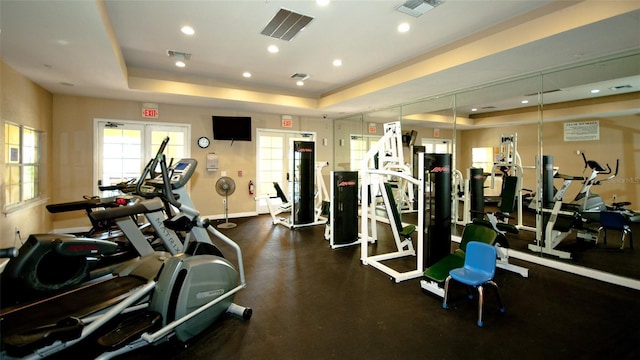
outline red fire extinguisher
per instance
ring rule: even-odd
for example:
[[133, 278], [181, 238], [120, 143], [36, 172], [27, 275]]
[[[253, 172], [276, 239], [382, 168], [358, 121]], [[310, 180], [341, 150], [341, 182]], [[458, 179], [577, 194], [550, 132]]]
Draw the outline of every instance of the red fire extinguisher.
[[254, 193], [254, 183], [250, 179], [248, 186], [250, 196], [251, 195], [255, 194]]

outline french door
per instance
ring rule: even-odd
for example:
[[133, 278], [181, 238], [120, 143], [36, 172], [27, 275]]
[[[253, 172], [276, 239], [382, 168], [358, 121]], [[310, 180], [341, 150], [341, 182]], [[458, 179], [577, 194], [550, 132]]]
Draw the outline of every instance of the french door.
[[276, 192], [274, 182], [278, 183], [289, 200], [291, 201], [292, 181], [293, 152], [293, 144], [295, 140], [308, 141], [315, 141], [315, 133], [288, 131], [281, 131], [265, 129], [257, 129], [256, 160], [256, 191], [255, 196], [259, 199], [256, 203], [256, 213], [261, 214], [269, 213], [267, 205], [267, 198], [276, 196]]

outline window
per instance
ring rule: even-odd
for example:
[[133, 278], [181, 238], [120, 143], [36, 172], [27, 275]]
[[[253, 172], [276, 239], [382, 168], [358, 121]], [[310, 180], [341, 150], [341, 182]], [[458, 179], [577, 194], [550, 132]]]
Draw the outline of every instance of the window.
[[[361, 162], [367, 153], [371, 148], [374, 145], [381, 139], [381, 136], [367, 136], [355, 135], [351, 134], [350, 137], [350, 171], [359, 171], [361, 166]], [[373, 167], [373, 163], [369, 165]]]
[[451, 140], [447, 139], [426, 138], [421, 139], [421, 143], [425, 148], [425, 153], [433, 153], [444, 154], [451, 153]]
[[[294, 131], [281, 131], [265, 129], [257, 129], [256, 164], [256, 171], [257, 175], [256, 184], [256, 197], [269, 197], [276, 192], [272, 182], [278, 182], [281, 188], [290, 201], [291, 196], [290, 192], [291, 172], [293, 160], [293, 143], [295, 140], [314, 141], [315, 137], [315, 133], [302, 133]], [[268, 213], [267, 200], [256, 201], [256, 211], [260, 214]]]
[[494, 162], [494, 149], [491, 147], [479, 147], [477, 148], [472, 148], [472, 167], [478, 168], [482, 168], [485, 173], [491, 173]]
[[[168, 136], [170, 140], [164, 153], [169, 163], [173, 159], [177, 160], [189, 156], [190, 150], [188, 143], [190, 136], [190, 125], [140, 122], [130, 121], [113, 121], [97, 119], [96, 123], [97, 133], [96, 149], [97, 159], [95, 172], [97, 180], [94, 184], [110, 185], [138, 178], [143, 168], [156, 153], [162, 141]], [[96, 188], [96, 193], [100, 191]]]
[[5, 162], [6, 166], [5, 191], [5, 211], [10, 208], [39, 199], [40, 195], [40, 177], [41, 153], [42, 149], [41, 145], [42, 133], [26, 127], [9, 123], [5, 123]]

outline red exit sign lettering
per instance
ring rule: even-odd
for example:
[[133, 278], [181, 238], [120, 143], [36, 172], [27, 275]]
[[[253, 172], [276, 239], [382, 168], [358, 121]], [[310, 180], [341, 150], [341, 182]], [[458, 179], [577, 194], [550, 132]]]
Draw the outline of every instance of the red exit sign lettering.
[[142, 111], [142, 117], [147, 118], [158, 118], [158, 109], [150, 108], [143, 108]]

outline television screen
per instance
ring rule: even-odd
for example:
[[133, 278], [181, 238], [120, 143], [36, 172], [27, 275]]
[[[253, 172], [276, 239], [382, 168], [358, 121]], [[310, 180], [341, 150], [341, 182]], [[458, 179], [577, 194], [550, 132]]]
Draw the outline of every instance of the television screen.
[[213, 136], [214, 140], [248, 141], [252, 141], [251, 117], [239, 116], [212, 116], [213, 128]]

